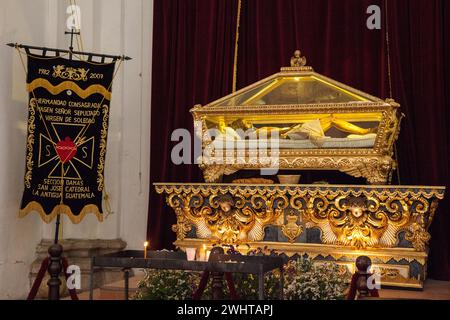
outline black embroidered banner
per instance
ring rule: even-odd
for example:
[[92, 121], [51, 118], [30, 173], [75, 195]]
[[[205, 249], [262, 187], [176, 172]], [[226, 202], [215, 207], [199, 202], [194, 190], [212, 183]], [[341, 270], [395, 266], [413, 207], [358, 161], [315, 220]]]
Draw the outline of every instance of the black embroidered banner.
[[38, 211], [44, 221], [49, 222], [58, 214], [67, 214], [73, 223], [78, 223], [88, 213], [95, 213], [99, 220], [102, 221], [102, 197], [104, 186], [104, 171], [112, 82], [115, 66], [115, 62], [102, 64], [93, 62], [69, 60], [61, 57], [44, 57], [28, 55], [27, 89], [29, 93], [25, 184], [20, 213], [22, 217], [32, 211]]

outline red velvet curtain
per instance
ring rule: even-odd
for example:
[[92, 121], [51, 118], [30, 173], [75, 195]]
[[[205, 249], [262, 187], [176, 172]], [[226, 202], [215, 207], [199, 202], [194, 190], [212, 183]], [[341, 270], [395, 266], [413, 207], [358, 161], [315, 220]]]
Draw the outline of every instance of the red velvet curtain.
[[[450, 113], [450, 100], [446, 99], [444, 65], [450, 53], [445, 51], [445, 46], [444, 36], [448, 41], [450, 34], [444, 27], [450, 18], [448, 14], [444, 16], [447, 1], [413, 1], [404, 0], [400, 1], [389, 1], [389, 15], [392, 52], [393, 96], [400, 102], [402, 110], [406, 115], [399, 138], [398, 151], [402, 183], [416, 185], [441, 185], [450, 186], [450, 129], [447, 125]], [[431, 235], [428, 274], [433, 278], [450, 280], [450, 218], [449, 211], [450, 205], [448, 192], [446, 199], [440, 203], [430, 230]]]
[[[450, 89], [450, 4], [444, 0], [403, 0], [389, 1], [377, 0], [243, 0], [239, 45], [238, 74], [238, 89], [278, 71], [281, 66], [287, 66], [294, 49], [300, 48], [315, 71], [381, 98], [390, 97], [386, 39], [386, 11], [388, 16], [392, 93], [393, 98], [401, 104], [402, 111], [406, 114], [398, 143], [401, 184], [450, 186], [450, 129], [446, 124], [450, 118]], [[201, 175], [195, 165], [174, 166], [170, 161], [170, 151], [173, 144], [170, 140], [172, 129], [180, 127], [192, 129], [192, 119], [187, 110], [195, 103], [205, 103], [231, 92], [231, 86], [237, 1], [195, 1], [155, 0], [153, 73], [151, 181], [201, 181]], [[450, 280], [450, 205], [445, 199], [440, 205], [431, 229], [429, 273], [431, 277]], [[174, 214], [165, 208], [163, 198], [151, 193], [149, 211], [149, 238], [159, 247], [168, 247], [174, 238], [171, 225], [174, 221]], [[374, 4], [380, 5], [383, 18], [381, 30], [370, 30], [366, 27], [367, 7]]]
[[[193, 119], [189, 111], [195, 104], [205, 104], [231, 92], [237, 15], [237, 0], [218, 1], [202, 0], [155, 0], [154, 5], [154, 19], [152, 85], [151, 136], [151, 165], [150, 183], [164, 181], [192, 182], [201, 180], [201, 173], [197, 165], [174, 165], [171, 160], [171, 148], [179, 142], [171, 142], [171, 133], [178, 128], [185, 128], [193, 133]], [[170, 226], [176, 222], [174, 214], [167, 208], [164, 197], [158, 196], [151, 185], [149, 205], [148, 236], [152, 248], [170, 247], [175, 238]]]

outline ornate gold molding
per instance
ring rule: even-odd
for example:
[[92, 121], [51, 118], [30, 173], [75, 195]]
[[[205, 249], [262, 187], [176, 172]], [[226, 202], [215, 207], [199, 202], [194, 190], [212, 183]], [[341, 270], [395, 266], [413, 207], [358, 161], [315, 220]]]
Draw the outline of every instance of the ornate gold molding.
[[[315, 157], [301, 156], [301, 151], [297, 152], [291, 152], [287, 157], [280, 151], [280, 159], [275, 164], [280, 169], [295, 169], [299, 168], [306, 169], [317, 169], [326, 170], [335, 169], [355, 177], [365, 177], [370, 184], [381, 184], [386, 182], [391, 171], [396, 166], [395, 162], [391, 157], [385, 156], [364, 156], [366, 157], [344, 156], [340, 155], [327, 157]], [[249, 154], [245, 154], [241, 156], [237, 155], [235, 159], [236, 164], [213, 164], [203, 163], [199, 165], [203, 171], [205, 182], [216, 182], [220, 180], [223, 175], [229, 175], [243, 169], [257, 169], [263, 167], [259, 162], [250, 163], [244, 161], [249, 158]]]
[[429, 241], [429, 235], [427, 231], [436, 208], [438, 199], [443, 199], [445, 187], [364, 186], [298, 185], [191, 184], [168, 184], [154, 184], [158, 193], [165, 193], [168, 205], [176, 211], [177, 223], [172, 229], [177, 233], [177, 240], [183, 240], [191, 229], [195, 227], [197, 237], [227, 244], [261, 241], [264, 237], [264, 228], [271, 225], [279, 227], [290, 243], [296, 241], [304, 229], [317, 228], [321, 231], [321, 240], [323, 244], [337, 245], [356, 249], [379, 248], [393, 248], [398, 246], [400, 233], [404, 233], [404, 240], [409, 241], [416, 251], [425, 252]]

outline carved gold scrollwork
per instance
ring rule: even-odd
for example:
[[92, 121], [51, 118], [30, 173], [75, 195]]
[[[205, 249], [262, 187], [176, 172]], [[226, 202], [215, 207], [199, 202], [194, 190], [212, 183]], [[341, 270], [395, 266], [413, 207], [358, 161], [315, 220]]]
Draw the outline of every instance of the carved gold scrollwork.
[[434, 199], [431, 203], [429, 211], [430, 211], [428, 219], [426, 225], [426, 229], [428, 229], [430, 227], [431, 223], [433, 220], [436, 210], [438, 206], [438, 200], [436, 199]]
[[264, 229], [268, 226], [277, 226], [290, 242], [295, 242], [305, 228], [318, 228], [321, 232], [321, 243], [359, 248], [394, 248], [400, 239], [400, 233], [404, 234], [404, 238], [417, 251], [426, 251], [430, 237], [428, 230], [437, 206], [438, 200], [443, 198], [443, 188], [431, 187], [426, 189], [388, 186], [367, 187], [301, 186], [204, 184], [192, 185], [166, 185], [156, 187], [159, 193], [166, 192], [168, 205], [174, 209], [177, 216], [177, 224], [172, 227], [179, 241], [184, 239], [194, 226], [197, 238], [232, 244], [243, 242], [262, 241], [264, 237]]
[[[322, 232], [322, 241], [325, 243], [346, 245], [361, 248], [381, 246], [390, 247], [394, 246], [397, 241], [397, 233], [408, 222], [409, 214], [408, 206], [405, 201], [396, 197], [388, 199], [386, 203], [381, 203], [376, 197], [349, 197], [345, 195], [340, 195], [333, 201], [333, 206], [322, 196], [310, 197], [307, 203], [307, 208], [305, 211], [305, 217], [308, 222], [307, 227], [318, 226]], [[386, 209], [386, 211], [380, 210], [382, 204]]]
[[354, 246], [358, 248], [363, 248], [368, 245], [372, 245], [372, 232], [381, 225], [376, 220], [369, 223], [370, 215], [368, 214], [367, 199], [358, 197], [343, 198], [339, 197], [335, 202], [338, 208], [344, 209], [337, 212], [332, 209], [333, 215], [328, 216], [331, 222], [331, 229], [336, 235], [339, 242], [344, 245]]
[[177, 239], [182, 240], [186, 237], [187, 233], [191, 231], [192, 227], [189, 221], [183, 214], [182, 210], [179, 208], [175, 209], [175, 210], [177, 217], [177, 224], [172, 225], [172, 230], [176, 233], [177, 237]]
[[[251, 195], [238, 194], [234, 196], [227, 194], [221, 194], [215, 193], [206, 197], [207, 202], [202, 194], [173, 193], [167, 197], [167, 203], [177, 212], [177, 224], [173, 226], [173, 230], [177, 233], [177, 239], [183, 239], [191, 229], [186, 226], [189, 224], [195, 226], [198, 238], [212, 238], [223, 243], [232, 244], [249, 241], [259, 241], [263, 239], [264, 235], [264, 228], [270, 224], [274, 224], [282, 213], [283, 209], [287, 207], [289, 202], [285, 195], [273, 195], [268, 197], [257, 194]], [[247, 205], [249, 201], [251, 205]]]
[[398, 277], [401, 277], [400, 271], [398, 269], [392, 268], [383, 267], [379, 267], [381, 279], [394, 279]]
[[414, 198], [413, 201], [417, 202], [414, 207], [415, 211], [412, 215], [412, 222], [409, 227], [405, 235], [405, 239], [411, 242], [416, 251], [422, 251], [426, 250], [429, 241], [431, 237], [425, 228], [425, 222], [424, 213], [429, 209], [428, 203], [424, 202], [423, 199]]
[[298, 210], [302, 210], [304, 206], [303, 195], [293, 194], [295, 195], [292, 195], [289, 201], [290, 207], [291, 207]]
[[405, 238], [406, 240], [411, 241], [416, 251], [423, 251], [425, 250], [430, 239], [430, 234], [425, 230], [421, 224], [414, 222], [411, 226], [409, 231], [406, 233]]

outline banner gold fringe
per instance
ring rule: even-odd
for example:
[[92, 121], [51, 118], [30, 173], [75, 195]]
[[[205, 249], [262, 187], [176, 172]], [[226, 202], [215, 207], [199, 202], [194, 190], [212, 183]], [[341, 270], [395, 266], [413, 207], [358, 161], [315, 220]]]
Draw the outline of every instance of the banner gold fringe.
[[24, 209], [19, 210], [19, 217], [22, 218], [29, 214], [30, 212], [35, 211], [39, 214], [41, 218], [44, 222], [49, 223], [59, 214], [64, 214], [68, 216], [72, 223], [76, 224], [80, 223], [85, 216], [89, 213], [94, 213], [100, 223], [103, 221], [103, 216], [96, 205], [91, 204], [84, 206], [82, 210], [79, 215], [74, 215], [69, 206], [62, 204], [55, 206], [50, 214], [47, 215], [41, 204], [35, 201], [31, 201]]

